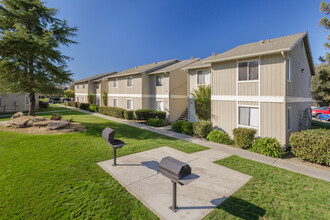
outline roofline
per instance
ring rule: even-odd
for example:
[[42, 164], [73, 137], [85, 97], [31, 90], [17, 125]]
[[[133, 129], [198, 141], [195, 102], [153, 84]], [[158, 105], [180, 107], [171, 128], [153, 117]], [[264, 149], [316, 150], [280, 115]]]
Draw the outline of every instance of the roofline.
[[[157, 71], [157, 70], [153, 72], [149, 73], [149, 75], [161, 73], [167, 73], [177, 69], [181, 69], [181, 67], [185, 66], [198, 61], [201, 59], [199, 58], [195, 58], [188, 61], [190, 61], [190, 62], [180, 65], [179, 67], [173, 68], [167, 71]], [[183, 61], [179, 61], [179, 63], [181, 62]]]
[[211, 64], [207, 63], [207, 64], [197, 66], [187, 67], [185, 68], [181, 68], [184, 70], [188, 70], [202, 68], [206, 68], [211, 67]]
[[[304, 41], [305, 49], [307, 55], [308, 63], [309, 61], [310, 70], [312, 75], [315, 75], [315, 71], [313, 59], [312, 52], [310, 47], [309, 40], [307, 33], [306, 34], [302, 40]], [[306, 36], [306, 42], [304, 39]], [[307, 50], [308, 48], [308, 52]]]
[[118, 72], [114, 71], [113, 72], [103, 73], [106, 74], [110, 74], [108, 75], [96, 77], [95, 79], [90, 79], [86, 78], [81, 80], [75, 81], [74, 80], [73, 84], [85, 82], [91, 81], [95, 81], [103, 78], [110, 77], [108, 76], [116, 73]]

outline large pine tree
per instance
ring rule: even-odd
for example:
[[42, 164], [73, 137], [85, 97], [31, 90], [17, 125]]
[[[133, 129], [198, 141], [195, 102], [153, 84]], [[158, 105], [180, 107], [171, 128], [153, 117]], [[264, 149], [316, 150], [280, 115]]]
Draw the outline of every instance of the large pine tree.
[[46, 8], [45, 3], [38, 0], [0, 0], [0, 91], [5, 91], [11, 93], [28, 93], [30, 101], [29, 111], [29, 115], [35, 115], [35, 103], [36, 105], [35, 95], [39, 94], [51, 94], [57, 91], [59, 86], [70, 82], [72, 73], [67, 68], [67, 63], [71, 58], [62, 54], [60, 47], [64, 45], [77, 44], [71, 38], [76, 36], [77, 27], [69, 27], [66, 20], [56, 19], [57, 10], [53, 8]]

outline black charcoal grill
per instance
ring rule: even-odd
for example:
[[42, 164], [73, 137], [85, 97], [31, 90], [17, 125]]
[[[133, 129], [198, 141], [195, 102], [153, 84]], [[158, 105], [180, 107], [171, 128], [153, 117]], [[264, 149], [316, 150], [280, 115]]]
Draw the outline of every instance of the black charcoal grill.
[[176, 200], [177, 190], [177, 183], [181, 184], [179, 185], [184, 185], [184, 182], [180, 181], [185, 177], [192, 174], [191, 173], [191, 168], [188, 164], [168, 156], [168, 157], [163, 158], [159, 164], [158, 171], [158, 173], [160, 173], [171, 180], [173, 189], [172, 200], [172, 206], [169, 208], [175, 213], [178, 209]]
[[114, 149], [114, 159], [113, 166], [115, 166], [117, 165], [116, 160], [116, 150], [121, 148], [125, 145], [127, 145], [127, 144], [120, 140], [114, 138], [115, 134], [115, 131], [112, 129], [108, 127], [102, 131], [102, 136], [105, 141]]

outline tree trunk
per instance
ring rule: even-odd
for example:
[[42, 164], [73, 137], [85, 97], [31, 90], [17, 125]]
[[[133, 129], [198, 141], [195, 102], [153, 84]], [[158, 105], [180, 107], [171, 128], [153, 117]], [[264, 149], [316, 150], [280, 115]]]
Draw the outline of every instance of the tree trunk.
[[29, 111], [28, 115], [31, 116], [35, 116], [35, 109], [36, 103], [35, 94], [36, 93], [33, 92], [29, 93]]

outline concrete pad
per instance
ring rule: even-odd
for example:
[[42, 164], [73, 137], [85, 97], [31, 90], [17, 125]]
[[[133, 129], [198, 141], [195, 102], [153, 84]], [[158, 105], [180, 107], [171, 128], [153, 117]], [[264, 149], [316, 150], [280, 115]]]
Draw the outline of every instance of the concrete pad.
[[219, 150], [210, 149], [197, 152], [196, 152], [189, 155], [195, 156], [199, 158], [202, 158], [208, 160], [209, 162], [213, 162], [227, 157], [231, 156], [231, 154], [226, 153], [218, 151]]
[[[212, 160], [217, 160], [229, 156], [226, 154], [216, 153], [210, 150], [189, 154], [167, 147], [162, 147], [118, 158], [117, 159], [118, 166], [112, 167], [113, 160], [105, 161], [98, 163], [103, 169], [111, 175], [129, 191], [157, 215], [162, 219], [201, 219], [247, 182], [251, 177], [247, 175], [213, 163]], [[169, 209], [172, 203], [172, 184], [170, 180], [162, 175], [157, 173], [158, 168], [158, 164], [162, 158], [168, 156], [170, 156], [182, 161], [187, 162], [192, 168], [193, 174], [198, 177], [193, 181], [183, 186], [177, 185], [177, 203], [179, 210], [175, 213]]]

